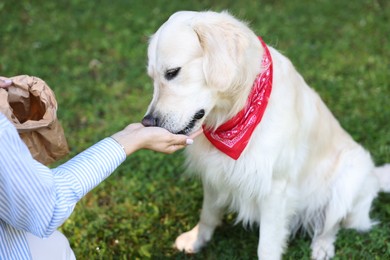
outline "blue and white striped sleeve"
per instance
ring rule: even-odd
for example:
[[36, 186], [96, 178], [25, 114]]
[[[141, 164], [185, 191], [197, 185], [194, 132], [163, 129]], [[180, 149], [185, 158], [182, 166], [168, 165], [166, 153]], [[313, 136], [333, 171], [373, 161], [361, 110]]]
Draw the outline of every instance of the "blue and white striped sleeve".
[[38, 237], [46, 237], [53, 233], [69, 216], [73, 210], [75, 205], [83, 196], [111, 174], [125, 159], [126, 155], [121, 146], [111, 138], [104, 139], [55, 169], [50, 169], [33, 159], [28, 149], [19, 137], [14, 126], [0, 113], [0, 219], [18, 229], [30, 232]]

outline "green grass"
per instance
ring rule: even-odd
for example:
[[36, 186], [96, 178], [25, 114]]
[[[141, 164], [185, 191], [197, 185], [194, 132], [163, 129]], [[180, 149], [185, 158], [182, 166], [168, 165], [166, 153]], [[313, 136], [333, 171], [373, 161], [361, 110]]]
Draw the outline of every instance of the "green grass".
[[[385, 0], [348, 0], [232, 1], [227, 0], [177, 1], [84, 1], [2, 0], [0, 4], [0, 75], [9, 76], [28, 74], [43, 78], [55, 91], [59, 105], [58, 115], [63, 125], [71, 150], [70, 158], [94, 143], [120, 129], [129, 123], [141, 120], [152, 95], [152, 84], [145, 73], [147, 38], [176, 10], [227, 10], [250, 23], [252, 28], [268, 42], [289, 57], [311, 86], [318, 91], [344, 127], [371, 152], [376, 164], [390, 163], [390, 25], [390, 2]], [[69, 239], [78, 259], [255, 259], [258, 240], [257, 228], [246, 230], [240, 225], [233, 225], [234, 215], [228, 215], [208, 246], [199, 255], [187, 256], [172, 249], [172, 245], [177, 235], [193, 227], [197, 222], [202, 200], [201, 183], [197, 180], [183, 176], [182, 154], [164, 155], [148, 151], [140, 151], [126, 160], [114, 174], [80, 201], [71, 217], [61, 228]], [[340, 232], [336, 245], [337, 255], [335, 259], [390, 259], [390, 195], [382, 194], [375, 202], [371, 216], [382, 221], [370, 233], [362, 234], [347, 230]], [[309, 259], [310, 238], [299, 234], [290, 244], [284, 259]]]

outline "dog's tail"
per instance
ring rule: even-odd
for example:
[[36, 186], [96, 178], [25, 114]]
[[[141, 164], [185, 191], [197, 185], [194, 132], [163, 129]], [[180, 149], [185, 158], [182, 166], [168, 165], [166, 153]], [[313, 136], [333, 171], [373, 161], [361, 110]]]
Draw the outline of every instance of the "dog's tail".
[[379, 181], [380, 187], [380, 191], [385, 192], [390, 192], [390, 164], [385, 164], [385, 165], [378, 167], [377, 166], [374, 170], [374, 173], [377, 177]]

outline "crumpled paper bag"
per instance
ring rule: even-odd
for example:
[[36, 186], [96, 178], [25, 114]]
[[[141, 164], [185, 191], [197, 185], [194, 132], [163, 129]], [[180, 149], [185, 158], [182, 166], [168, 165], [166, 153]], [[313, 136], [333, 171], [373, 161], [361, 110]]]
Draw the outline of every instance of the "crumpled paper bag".
[[4, 114], [15, 126], [20, 136], [27, 146], [34, 158], [43, 164], [47, 165], [63, 157], [69, 153], [68, 145], [64, 133], [63, 129], [58, 120], [56, 114], [57, 108], [57, 104], [54, 93], [44, 81], [39, 78], [25, 75], [21, 75], [10, 78], [14, 83], [6, 89], [0, 88], [0, 112]]

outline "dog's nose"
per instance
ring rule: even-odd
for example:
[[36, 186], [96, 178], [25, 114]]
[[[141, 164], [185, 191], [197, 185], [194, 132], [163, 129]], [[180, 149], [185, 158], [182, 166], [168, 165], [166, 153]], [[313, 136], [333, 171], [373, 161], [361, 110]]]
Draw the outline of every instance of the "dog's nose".
[[159, 121], [157, 117], [153, 117], [151, 114], [147, 114], [149, 115], [146, 115], [143, 119], [141, 123], [146, 127], [154, 126], [158, 126]]

